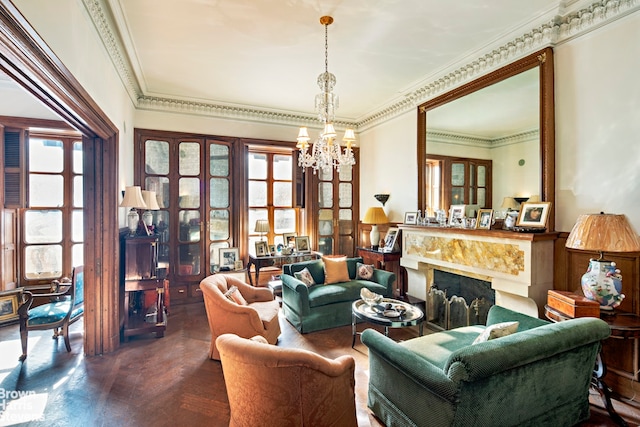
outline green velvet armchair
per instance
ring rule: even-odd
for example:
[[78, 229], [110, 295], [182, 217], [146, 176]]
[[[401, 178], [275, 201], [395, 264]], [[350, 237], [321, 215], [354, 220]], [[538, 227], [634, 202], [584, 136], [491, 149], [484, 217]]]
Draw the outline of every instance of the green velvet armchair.
[[558, 323], [551, 323], [494, 305], [489, 312], [487, 326], [509, 321], [519, 321], [517, 333], [472, 345], [485, 326], [462, 327], [396, 343], [373, 329], [366, 329], [360, 338], [369, 349], [370, 380], [368, 394], [368, 406], [386, 426], [571, 426], [589, 418], [589, 388], [601, 341], [610, 335], [610, 328], [599, 318], [578, 318]]

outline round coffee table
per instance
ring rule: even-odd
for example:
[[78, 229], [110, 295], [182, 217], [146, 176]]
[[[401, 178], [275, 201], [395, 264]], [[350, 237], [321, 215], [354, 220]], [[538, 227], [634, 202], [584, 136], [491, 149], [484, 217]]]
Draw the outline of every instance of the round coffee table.
[[423, 336], [423, 325], [424, 313], [418, 308], [412, 305], [402, 301], [389, 298], [384, 298], [378, 305], [384, 306], [391, 303], [392, 307], [399, 306], [403, 306], [406, 311], [402, 316], [396, 317], [389, 317], [384, 315], [380, 310], [376, 310], [375, 307], [370, 306], [361, 299], [355, 301], [352, 305], [352, 348], [354, 347], [357, 333], [356, 324], [358, 319], [374, 324], [384, 326], [384, 330], [385, 336], [388, 336], [389, 328], [400, 328], [419, 325], [419, 336]]

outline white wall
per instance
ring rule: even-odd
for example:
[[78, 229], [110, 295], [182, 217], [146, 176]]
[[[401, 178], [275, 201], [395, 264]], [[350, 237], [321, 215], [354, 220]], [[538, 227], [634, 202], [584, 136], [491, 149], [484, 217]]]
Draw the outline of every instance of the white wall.
[[601, 212], [626, 214], [636, 231], [640, 230], [640, 14], [637, 12], [577, 39], [557, 47], [555, 51], [556, 125], [557, 156], [556, 179], [557, 201], [556, 228], [560, 230], [570, 230], [579, 214]]
[[385, 206], [385, 210], [390, 222], [402, 222], [406, 211], [417, 211], [417, 129], [417, 116], [416, 111], [410, 111], [384, 124], [373, 128], [364, 132], [359, 135], [360, 155], [360, 192], [361, 220], [368, 206], [380, 206], [372, 195], [380, 193], [389, 193], [390, 197]]

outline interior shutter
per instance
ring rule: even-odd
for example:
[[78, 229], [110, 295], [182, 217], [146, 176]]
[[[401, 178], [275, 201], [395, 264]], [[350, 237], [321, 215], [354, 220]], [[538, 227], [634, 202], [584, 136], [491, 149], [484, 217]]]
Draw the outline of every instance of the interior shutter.
[[23, 129], [15, 129], [5, 128], [4, 135], [4, 204], [5, 208], [27, 208], [28, 176], [26, 162], [28, 131]]

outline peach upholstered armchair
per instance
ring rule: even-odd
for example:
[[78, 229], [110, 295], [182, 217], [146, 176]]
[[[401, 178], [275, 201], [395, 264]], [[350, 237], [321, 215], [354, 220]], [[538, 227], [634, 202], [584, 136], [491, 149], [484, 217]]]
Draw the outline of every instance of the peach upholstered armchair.
[[307, 350], [270, 346], [260, 335], [247, 340], [232, 334], [223, 334], [217, 340], [230, 408], [230, 426], [236, 427], [261, 426], [272, 426], [353, 427], [357, 426], [355, 399], [355, 361], [353, 357], [344, 355], [332, 360]]
[[[269, 344], [276, 344], [281, 331], [278, 317], [279, 305], [270, 289], [254, 287], [234, 277], [221, 274], [214, 274], [203, 279], [200, 284], [204, 299], [207, 316], [212, 337], [210, 346], [209, 357], [216, 360], [220, 358], [215, 342], [217, 337], [225, 333], [232, 333], [246, 338], [250, 338], [257, 335], [263, 336]], [[237, 287], [237, 292], [229, 293], [232, 287]]]

